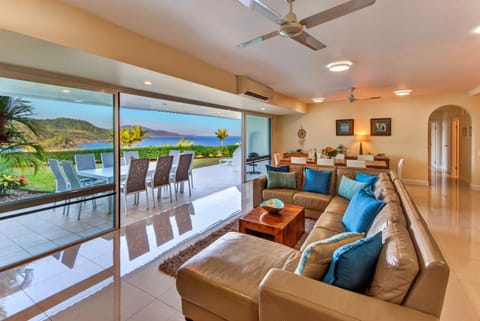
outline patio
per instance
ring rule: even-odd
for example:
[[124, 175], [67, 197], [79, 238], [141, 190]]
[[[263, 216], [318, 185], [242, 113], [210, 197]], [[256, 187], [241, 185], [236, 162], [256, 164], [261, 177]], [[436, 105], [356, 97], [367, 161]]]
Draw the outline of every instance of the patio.
[[[161, 200], [157, 201], [157, 207], [153, 208], [152, 200], [147, 211], [145, 192], [140, 193], [140, 201], [138, 206], [133, 205], [133, 195], [128, 195], [128, 213], [125, 215], [123, 200], [120, 209], [121, 226], [127, 226], [140, 221], [151, 220], [158, 214], [165, 213], [174, 220], [181, 237], [178, 241], [183, 241], [189, 238], [224, 219], [233, 213], [241, 210], [242, 195], [240, 191], [241, 185], [240, 169], [226, 163], [217, 165], [193, 169], [193, 181], [192, 196], [188, 195], [188, 186], [183, 193], [178, 193], [178, 200], [170, 202], [168, 191], [163, 193]], [[1, 267], [50, 251], [60, 246], [86, 238], [90, 237], [108, 229], [113, 226], [113, 216], [108, 213], [108, 204], [106, 199], [99, 199], [95, 209], [90, 201], [83, 204], [80, 220], [77, 220], [78, 205], [72, 205], [70, 209], [70, 215], [64, 215], [62, 209], [47, 210], [31, 215], [22, 216], [4, 221], [0, 229], [0, 248], [2, 252], [0, 263]], [[184, 215], [178, 218], [179, 214], [174, 209], [188, 208], [189, 215]], [[209, 213], [220, 213], [215, 216]], [[227, 204], [233, 203], [233, 208]], [[204, 211], [206, 205], [209, 209]]]

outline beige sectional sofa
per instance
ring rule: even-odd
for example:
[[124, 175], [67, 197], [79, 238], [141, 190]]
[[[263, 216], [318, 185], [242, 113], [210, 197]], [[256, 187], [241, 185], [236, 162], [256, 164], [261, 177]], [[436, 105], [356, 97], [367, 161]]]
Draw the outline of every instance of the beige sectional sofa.
[[[234, 320], [242, 321], [253, 320], [271, 321], [324, 320], [438, 320], [441, 313], [449, 272], [449, 268], [418, 210], [403, 185], [394, 172], [362, 169], [338, 168], [333, 169], [329, 196], [297, 190], [265, 190], [266, 180], [263, 176], [254, 181], [254, 199], [257, 205], [264, 198], [276, 197], [290, 203], [306, 206], [306, 215], [316, 218], [315, 226], [308, 236], [300, 251], [252, 236], [233, 232], [225, 235], [184, 264], [177, 273], [177, 288], [182, 298], [182, 309], [186, 318], [197, 321]], [[369, 289], [362, 294], [349, 291], [294, 273], [303, 250], [307, 245], [345, 231], [341, 220], [350, 201], [335, 194], [342, 176], [354, 178], [358, 171], [379, 175], [373, 190], [376, 197], [387, 203], [378, 214], [367, 233], [367, 237], [382, 231], [383, 245]], [[297, 185], [303, 183], [303, 165], [290, 167], [297, 173]]]

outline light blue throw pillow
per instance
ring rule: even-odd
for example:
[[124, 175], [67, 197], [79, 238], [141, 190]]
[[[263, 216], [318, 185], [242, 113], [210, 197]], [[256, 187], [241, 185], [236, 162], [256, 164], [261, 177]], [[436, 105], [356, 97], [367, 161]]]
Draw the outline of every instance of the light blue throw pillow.
[[344, 175], [341, 179], [338, 191], [338, 194], [342, 197], [351, 200], [353, 197], [357, 192], [359, 190], [369, 185], [369, 183], [356, 181], [349, 178]]
[[373, 189], [374, 185], [378, 178], [378, 176], [374, 175], [370, 175], [363, 173], [359, 172], [358, 174], [357, 172], [355, 179], [356, 181], [369, 183], [372, 189]]
[[348, 231], [360, 233], [366, 233], [370, 227], [378, 213], [386, 203], [383, 201], [376, 199], [374, 195], [367, 190], [368, 187], [358, 191], [351, 200], [342, 218], [342, 223]]
[[330, 170], [326, 171], [322, 170], [317, 170], [305, 167], [304, 172], [305, 170], [305, 181], [303, 189], [305, 191], [311, 192], [315, 192], [328, 195], [329, 194], [330, 182], [332, 171]]
[[286, 173], [282, 172], [268, 171], [267, 174], [267, 188], [271, 189], [273, 188], [296, 189], [296, 181], [295, 172], [290, 172]]
[[321, 281], [341, 288], [360, 293], [364, 293], [370, 284], [373, 278], [377, 262], [382, 246], [382, 231], [373, 236], [359, 240], [353, 243], [345, 245], [337, 249], [333, 254], [329, 269]]

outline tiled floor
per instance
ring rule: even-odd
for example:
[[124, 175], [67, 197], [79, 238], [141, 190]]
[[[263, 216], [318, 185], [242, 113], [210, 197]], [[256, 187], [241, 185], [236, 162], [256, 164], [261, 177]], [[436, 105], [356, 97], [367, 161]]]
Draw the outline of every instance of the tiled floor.
[[[181, 209], [170, 211], [166, 214], [149, 216], [117, 231], [31, 263], [26, 266], [0, 273], [0, 296], [0, 316], [11, 316], [11, 320], [143, 320], [184, 320], [180, 309], [180, 299], [176, 291], [174, 279], [158, 271], [158, 266], [163, 258], [155, 258], [177, 239], [181, 240], [182, 236], [197, 230], [207, 228], [237, 207], [241, 211], [247, 210], [251, 204], [251, 186], [247, 184], [239, 188], [234, 188], [185, 204]], [[451, 267], [451, 274], [441, 320], [480, 320], [480, 253], [480, 192], [471, 191], [467, 186], [448, 179], [438, 179], [432, 187], [408, 185], [409, 191], [428, 222], [434, 235]], [[188, 219], [185, 214], [187, 209], [190, 214]], [[192, 205], [195, 211], [192, 215]]]

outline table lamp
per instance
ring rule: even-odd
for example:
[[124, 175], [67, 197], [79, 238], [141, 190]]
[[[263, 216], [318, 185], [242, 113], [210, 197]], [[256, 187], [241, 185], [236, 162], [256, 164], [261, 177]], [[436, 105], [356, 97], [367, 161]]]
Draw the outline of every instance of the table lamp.
[[359, 155], [363, 155], [363, 145], [362, 143], [367, 141], [367, 135], [363, 134], [360, 134], [356, 136], [357, 140], [358, 141], [360, 142], [359, 149]]

